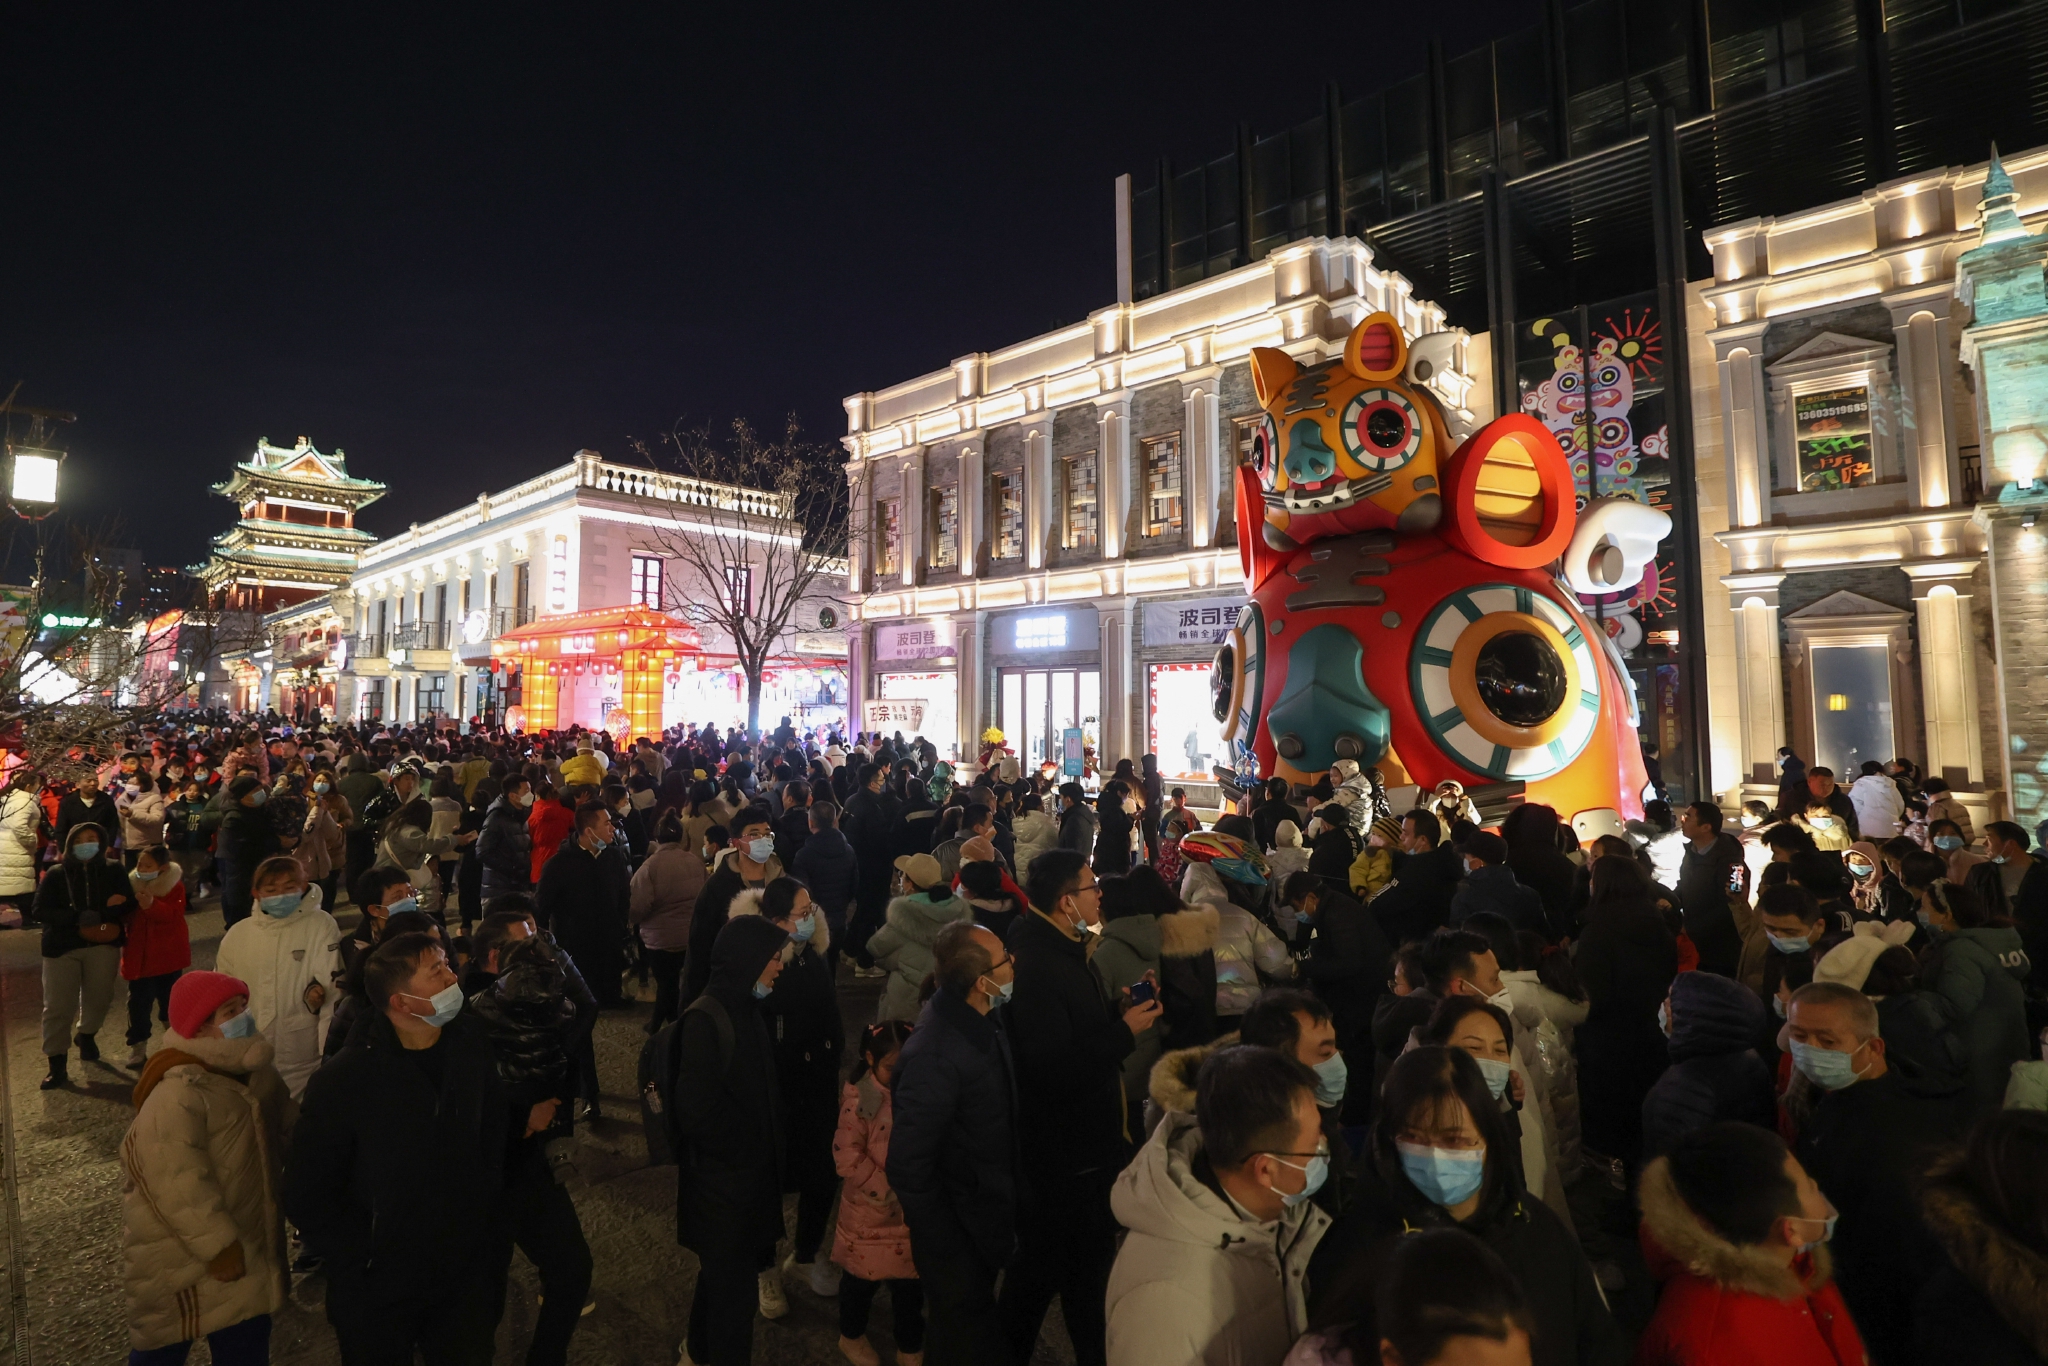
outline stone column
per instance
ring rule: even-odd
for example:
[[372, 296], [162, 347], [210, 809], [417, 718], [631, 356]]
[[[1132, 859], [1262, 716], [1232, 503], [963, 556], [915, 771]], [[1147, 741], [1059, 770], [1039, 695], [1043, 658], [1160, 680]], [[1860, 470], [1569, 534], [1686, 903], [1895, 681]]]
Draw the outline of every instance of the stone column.
[[1713, 337], [1717, 358], [1727, 464], [1730, 525], [1736, 527], [1758, 526], [1769, 522], [1772, 477], [1769, 435], [1770, 421], [1768, 387], [1763, 368], [1762, 339], [1766, 323], [1760, 322], [1716, 330]]
[[[1947, 506], [1958, 500], [1960, 471], [1955, 433], [1950, 414], [1949, 358], [1950, 307], [1953, 301], [1953, 283], [1947, 280], [1884, 297], [1894, 322], [1898, 379], [1903, 408], [1900, 443], [1908, 478], [1918, 506], [1932, 508]], [[1929, 773], [1938, 772], [1929, 756]]]
[[1128, 396], [1098, 404], [1098, 496], [1100, 509], [1102, 554], [1105, 559], [1121, 558], [1128, 552], [1127, 531], [1133, 501], [1129, 401]]
[[871, 522], [873, 505], [872, 490], [866, 461], [858, 457], [848, 461], [845, 467], [849, 488], [849, 511], [854, 534], [850, 536], [848, 550], [848, 589], [856, 593], [868, 590], [867, 570], [873, 533]]
[[903, 587], [915, 587], [921, 581], [927, 513], [928, 486], [924, 476], [928, 447], [913, 446], [899, 465], [899, 489], [898, 493], [900, 580]]
[[1184, 458], [1188, 486], [1184, 496], [1191, 549], [1206, 549], [1216, 544], [1222, 463], [1219, 458], [1222, 443], [1219, 430], [1219, 403], [1214, 375], [1183, 383], [1185, 447]]
[[1922, 703], [1926, 736], [1925, 769], [1930, 776], [1942, 776], [1957, 790], [1980, 786], [1984, 776], [1978, 686], [1974, 660], [1973, 598], [1977, 561], [1906, 564], [1912, 582], [1916, 613]]
[[1105, 603], [1099, 613], [1100, 650], [1101, 744], [1098, 760], [1104, 773], [1114, 767], [1115, 759], [1138, 756], [1131, 744], [1130, 719], [1133, 697], [1130, 663], [1129, 599], [1123, 599], [1113, 603]]
[[[1055, 526], [1052, 514], [1053, 497], [1050, 491], [1053, 418], [1051, 412], [1042, 412], [1024, 427], [1023, 492], [1023, 511], [1024, 563], [1028, 570], [1043, 570], [1048, 562], [1047, 548]], [[997, 510], [990, 506], [991, 538]]]
[[1736, 648], [1741, 724], [1741, 763], [1745, 781], [1760, 783], [1773, 782], [1778, 747], [1788, 743], [1784, 705], [1783, 652], [1779, 622], [1779, 590], [1785, 575], [1779, 572], [1728, 575], [1721, 580], [1729, 590]]
[[961, 445], [956, 476], [956, 539], [959, 573], [966, 578], [975, 577], [978, 571], [977, 549], [983, 536], [984, 511], [983, 506], [984, 475], [983, 442], [977, 439]]

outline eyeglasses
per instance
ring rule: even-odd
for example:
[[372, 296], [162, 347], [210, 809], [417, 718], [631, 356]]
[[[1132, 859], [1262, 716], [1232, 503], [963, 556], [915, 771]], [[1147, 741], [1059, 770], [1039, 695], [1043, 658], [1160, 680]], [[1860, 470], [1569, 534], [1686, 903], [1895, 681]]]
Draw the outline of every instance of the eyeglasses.
[[1264, 1150], [1266, 1155], [1278, 1158], [1322, 1158], [1326, 1160], [1332, 1156], [1332, 1151], [1328, 1144], [1320, 1144], [1318, 1149], [1312, 1152], [1292, 1152], [1277, 1150]]
[[991, 973], [1003, 966], [1008, 965], [1014, 962], [1014, 957], [1007, 955], [1001, 960], [992, 963], [986, 972]]

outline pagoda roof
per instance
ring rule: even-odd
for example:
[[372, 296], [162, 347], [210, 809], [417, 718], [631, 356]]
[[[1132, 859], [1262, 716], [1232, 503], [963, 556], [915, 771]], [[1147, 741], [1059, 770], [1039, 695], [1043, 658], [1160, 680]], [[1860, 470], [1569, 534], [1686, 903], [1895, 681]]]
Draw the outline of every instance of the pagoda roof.
[[333, 544], [337, 551], [350, 550], [373, 543], [377, 538], [367, 531], [352, 527], [322, 527], [271, 519], [245, 519], [213, 538], [213, 544], [219, 546], [234, 543], [280, 544], [296, 542], [312, 544]]
[[252, 458], [237, 463], [229, 480], [212, 487], [223, 496], [234, 497], [249, 488], [276, 488], [318, 495], [360, 507], [381, 497], [388, 489], [384, 484], [347, 475], [344, 453], [338, 449], [330, 454], [322, 453], [302, 436], [294, 447], [279, 447], [260, 437]]

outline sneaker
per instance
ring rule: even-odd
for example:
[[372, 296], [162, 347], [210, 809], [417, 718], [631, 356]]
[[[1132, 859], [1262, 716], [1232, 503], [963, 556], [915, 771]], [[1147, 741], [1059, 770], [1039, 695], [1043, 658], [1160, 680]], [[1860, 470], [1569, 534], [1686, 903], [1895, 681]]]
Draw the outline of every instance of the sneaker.
[[880, 1366], [880, 1359], [876, 1350], [865, 1336], [858, 1338], [849, 1338], [841, 1336], [838, 1343], [839, 1349], [843, 1357], [854, 1366]]
[[779, 1319], [787, 1314], [789, 1308], [780, 1271], [772, 1268], [760, 1272], [757, 1278], [759, 1311], [762, 1317], [771, 1320]]
[[131, 1069], [140, 1069], [146, 1065], [148, 1057], [147, 1047], [146, 1043], [138, 1043], [131, 1046], [129, 1053], [124, 1061], [124, 1065]]
[[809, 1267], [807, 1280], [813, 1293], [824, 1298], [836, 1297], [839, 1292], [843, 1271], [827, 1257], [820, 1256]]
[[66, 1055], [50, 1055], [48, 1075], [39, 1083], [39, 1089], [45, 1090], [62, 1088], [68, 1084], [68, 1065]]
[[101, 1055], [94, 1036], [87, 1034], [81, 1033], [75, 1036], [75, 1043], [79, 1050], [81, 1060], [85, 1062], [96, 1062], [100, 1060]]

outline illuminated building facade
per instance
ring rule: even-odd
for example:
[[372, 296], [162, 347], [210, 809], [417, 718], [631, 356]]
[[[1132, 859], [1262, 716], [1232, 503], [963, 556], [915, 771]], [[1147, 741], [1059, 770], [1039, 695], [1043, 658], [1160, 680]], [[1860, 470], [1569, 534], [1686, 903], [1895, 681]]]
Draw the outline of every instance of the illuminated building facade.
[[252, 457], [237, 464], [231, 477], [213, 490], [235, 503], [240, 515], [234, 527], [215, 538], [208, 562], [192, 569], [220, 611], [266, 613], [326, 593], [349, 582], [358, 555], [374, 538], [354, 526], [356, 512], [384, 495], [384, 484], [349, 476], [341, 449], [324, 455], [303, 435], [293, 447], [280, 447], [260, 438]]

